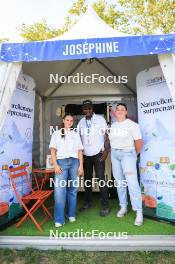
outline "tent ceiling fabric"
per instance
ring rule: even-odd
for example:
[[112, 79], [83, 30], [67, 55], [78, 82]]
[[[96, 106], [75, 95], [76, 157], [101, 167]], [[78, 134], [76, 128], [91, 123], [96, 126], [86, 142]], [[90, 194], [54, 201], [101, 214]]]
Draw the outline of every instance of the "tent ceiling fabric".
[[49, 89], [55, 88], [56, 85], [50, 84], [49, 79], [50, 74], [59, 74], [59, 76], [65, 75], [69, 74], [76, 65], [78, 65], [79, 61], [80, 60], [71, 60], [67, 61], [63, 61], [43, 62], [37, 62], [23, 63], [23, 72], [24, 72], [34, 78], [34, 79], [36, 83], [36, 90], [39, 91], [40, 94], [44, 96], [46, 91], [49, 87]]
[[[67, 76], [80, 62], [80, 60], [72, 60], [68, 61], [38, 62], [23, 63], [23, 72], [33, 77], [36, 83], [36, 89], [40, 94], [44, 96], [49, 95], [48, 91], [52, 91], [58, 84], [50, 84], [49, 79], [50, 74], [55, 74]], [[130, 57], [108, 58], [100, 59], [100, 61], [106, 65], [109, 69], [117, 75], [128, 75], [128, 86], [135, 90], [136, 90], [136, 77], [137, 73], [150, 67], [158, 65], [158, 59], [156, 55], [152, 55], [148, 56], [138, 56]], [[87, 74], [95, 73], [107, 75], [111, 75], [112, 74], [105, 69], [101, 69], [103, 68], [97, 61], [91, 63], [93, 64], [88, 64], [85, 60], [77, 69], [74, 74], [78, 72], [79, 73], [83, 72], [84, 75], [89, 75]], [[55, 95], [59, 96], [59, 89], [60, 91], [60, 96], [62, 93], [62, 88], [68, 87], [68, 91], [70, 87], [73, 88], [73, 93], [78, 85], [64, 84], [52, 95], [54, 97]], [[129, 90], [125, 88], [120, 92], [131, 94]], [[105, 86], [105, 84], [101, 84], [101, 87]], [[117, 84], [112, 86], [117, 88]]]
[[101, 60], [114, 72], [118, 75], [127, 75], [128, 77], [128, 83], [129, 87], [130, 87], [136, 91], [136, 75], [141, 71], [154, 66], [159, 65], [157, 55], [148, 55], [146, 56], [136, 56], [128, 57], [110, 58], [106, 58]]

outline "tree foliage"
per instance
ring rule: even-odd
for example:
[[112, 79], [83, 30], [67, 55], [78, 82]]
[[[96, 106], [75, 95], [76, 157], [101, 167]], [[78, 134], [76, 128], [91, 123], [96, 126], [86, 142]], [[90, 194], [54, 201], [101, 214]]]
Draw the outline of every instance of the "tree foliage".
[[128, 1], [124, 0], [118, 0], [118, 2], [121, 6], [123, 8], [123, 12], [122, 16], [126, 16], [126, 20], [128, 24], [128, 26], [127, 30], [129, 33], [142, 34], [152, 34], [160, 32], [163, 33], [170, 33], [175, 32], [175, 0], [132, 0]]
[[[132, 34], [154, 34], [159, 32], [164, 33], [170, 33], [175, 32], [175, 0], [116, 0], [116, 3], [110, 5], [109, 1], [102, 0], [98, 0], [94, 2], [93, 6], [99, 16], [108, 24], [112, 27], [124, 32]], [[74, 5], [74, 10], [73, 14], [77, 16], [81, 15], [84, 11], [86, 6], [86, 0], [78, 0]]]
[[48, 26], [45, 20], [40, 21], [42, 22], [38, 22], [33, 24], [29, 26], [22, 24], [22, 26], [18, 29], [21, 31], [20, 34], [24, 39], [24, 40], [33, 41], [37, 40], [39, 41], [48, 39], [53, 38], [62, 34], [63, 34], [63, 31], [60, 29], [55, 29]]
[[68, 13], [76, 16], [79, 16], [86, 11], [87, 7], [86, 2], [85, 0], [78, 0], [72, 4], [72, 6], [68, 12], [70, 12]]
[[0, 43], [6, 42], [10, 39], [7, 38], [0, 38]]

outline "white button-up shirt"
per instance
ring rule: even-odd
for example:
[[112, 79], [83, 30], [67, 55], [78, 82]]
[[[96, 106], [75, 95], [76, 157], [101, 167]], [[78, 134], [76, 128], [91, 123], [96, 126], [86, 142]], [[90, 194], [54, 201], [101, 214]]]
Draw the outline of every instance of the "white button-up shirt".
[[99, 152], [104, 150], [104, 141], [105, 137], [104, 137], [106, 129], [107, 129], [107, 124], [104, 118], [101, 116], [94, 113], [91, 119], [86, 119], [86, 117], [84, 117], [79, 121], [78, 126], [78, 131], [80, 134], [84, 149], [84, 155], [88, 156], [92, 156], [98, 154]]
[[83, 150], [83, 147], [80, 136], [77, 132], [72, 131], [68, 131], [63, 139], [61, 136], [61, 130], [57, 130], [59, 131], [55, 131], [52, 135], [50, 143], [49, 148], [54, 148], [57, 150], [57, 154], [56, 155], [57, 159], [63, 159], [72, 157], [73, 158], [78, 158], [78, 150]]

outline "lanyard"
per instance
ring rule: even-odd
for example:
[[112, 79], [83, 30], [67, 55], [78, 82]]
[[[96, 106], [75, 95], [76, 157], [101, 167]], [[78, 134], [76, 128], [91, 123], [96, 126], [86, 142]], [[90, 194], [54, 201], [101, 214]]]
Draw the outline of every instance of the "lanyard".
[[[90, 134], [90, 129], [92, 125], [92, 120], [91, 119], [89, 120], [86, 119], [86, 121], [85, 119], [86, 123], [87, 133]], [[88, 123], [88, 121], [89, 121], [89, 122]]]

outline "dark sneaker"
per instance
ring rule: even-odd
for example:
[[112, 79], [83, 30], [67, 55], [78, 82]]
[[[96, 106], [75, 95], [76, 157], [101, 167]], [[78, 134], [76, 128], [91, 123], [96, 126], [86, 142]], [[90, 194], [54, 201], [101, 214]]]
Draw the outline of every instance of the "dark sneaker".
[[83, 212], [91, 208], [92, 206], [92, 204], [88, 203], [87, 203], [83, 205], [84, 206], [80, 208], [79, 211], [82, 212]]
[[110, 208], [108, 207], [104, 208], [103, 207], [100, 211], [100, 216], [105, 217], [103, 216], [107, 216], [110, 212]]

